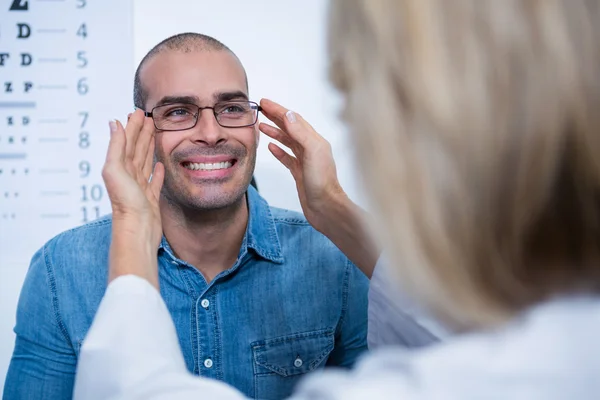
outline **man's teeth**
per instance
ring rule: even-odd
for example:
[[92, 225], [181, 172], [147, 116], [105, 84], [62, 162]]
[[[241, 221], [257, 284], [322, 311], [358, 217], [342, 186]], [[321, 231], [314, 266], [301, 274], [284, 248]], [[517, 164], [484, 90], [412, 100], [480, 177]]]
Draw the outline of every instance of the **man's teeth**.
[[232, 162], [226, 161], [228, 162], [212, 163], [186, 163], [185, 166], [187, 169], [194, 170], [206, 170], [204, 171], [212, 170], [216, 170], [229, 168], [232, 166]]

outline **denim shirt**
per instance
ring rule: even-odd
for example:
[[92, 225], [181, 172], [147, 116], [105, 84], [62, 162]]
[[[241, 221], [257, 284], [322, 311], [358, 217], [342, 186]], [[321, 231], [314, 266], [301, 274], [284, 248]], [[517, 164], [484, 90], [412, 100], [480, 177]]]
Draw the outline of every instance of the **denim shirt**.
[[[228, 382], [249, 397], [271, 399], [289, 396], [298, 380], [305, 374], [325, 366], [350, 367], [366, 348], [368, 280], [328, 239], [312, 228], [300, 213], [270, 207], [251, 186], [247, 194], [249, 221], [237, 261], [208, 284], [197, 269], [176, 257], [164, 237], [158, 251], [160, 292], [174, 321], [187, 368], [195, 374]], [[108, 258], [111, 235], [111, 219], [107, 217], [58, 235], [34, 255], [19, 299], [15, 331], [17, 338], [4, 389], [4, 399], [71, 399], [78, 354], [107, 286]]]

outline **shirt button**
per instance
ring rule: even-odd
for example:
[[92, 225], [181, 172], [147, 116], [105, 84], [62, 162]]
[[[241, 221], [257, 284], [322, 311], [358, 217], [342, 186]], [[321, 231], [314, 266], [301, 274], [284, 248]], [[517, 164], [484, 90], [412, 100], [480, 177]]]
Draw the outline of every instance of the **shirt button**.
[[178, 262], [173, 260], [170, 262], [175, 265], [178, 265]]
[[299, 368], [303, 365], [303, 361], [302, 360], [299, 356], [294, 362], [294, 366], [298, 368]]
[[201, 305], [204, 309], [208, 309], [209, 305], [210, 305], [210, 301], [208, 299], [204, 299], [201, 301]]
[[213, 365], [213, 363], [211, 359], [206, 359], [204, 362], [204, 366], [207, 368], [211, 368]]

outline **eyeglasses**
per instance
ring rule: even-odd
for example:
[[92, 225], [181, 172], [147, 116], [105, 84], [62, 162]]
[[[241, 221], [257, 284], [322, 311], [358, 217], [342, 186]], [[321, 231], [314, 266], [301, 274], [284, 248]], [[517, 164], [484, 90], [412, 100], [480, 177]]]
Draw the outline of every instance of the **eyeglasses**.
[[177, 103], [161, 105], [153, 108], [150, 112], [144, 111], [146, 117], [152, 117], [157, 130], [166, 131], [177, 131], [190, 129], [196, 126], [201, 111], [205, 109], [211, 109], [218, 124], [223, 127], [228, 128], [240, 128], [254, 125], [258, 119], [258, 113], [262, 109], [257, 103], [249, 101], [229, 101], [216, 103], [213, 107], [200, 107], [195, 104], [187, 103]]

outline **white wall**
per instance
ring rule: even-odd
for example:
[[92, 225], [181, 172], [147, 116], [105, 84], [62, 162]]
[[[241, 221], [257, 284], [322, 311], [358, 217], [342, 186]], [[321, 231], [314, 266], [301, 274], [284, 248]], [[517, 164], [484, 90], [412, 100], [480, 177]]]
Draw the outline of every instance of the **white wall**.
[[[341, 182], [351, 197], [361, 203], [351, 157], [351, 150], [343, 129], [337, 118], [337, 108], [339, 101], [327, 82], [325, 28], [327, 6], [325, 0], [263, 0], [251, 2], [246, 0], [215, 1], [211, 0], [134, 0], [134, 57], [136, 65], [151, 47], [169, 35], [189, 31], [193, 31], [211, 35], [222, 41], [236, 53], [246, 68], [249, 80], [251, 98], [256, 101], [263, 97], [268, 97], [300, 113], [321, 133], [332, 143]], [[267, 138], [263, 136], [257, 160], [256, 177], [261, 192], [272, 205], [291, 209], [300, 210], [294, 183], [287, 170], [276, 161], [267, 149]], [[27, 266], [19, 265], [4, 270], [0, 284], [0, 390], [2, 387], [14, 341], [12, 330], [17, 299]]]

